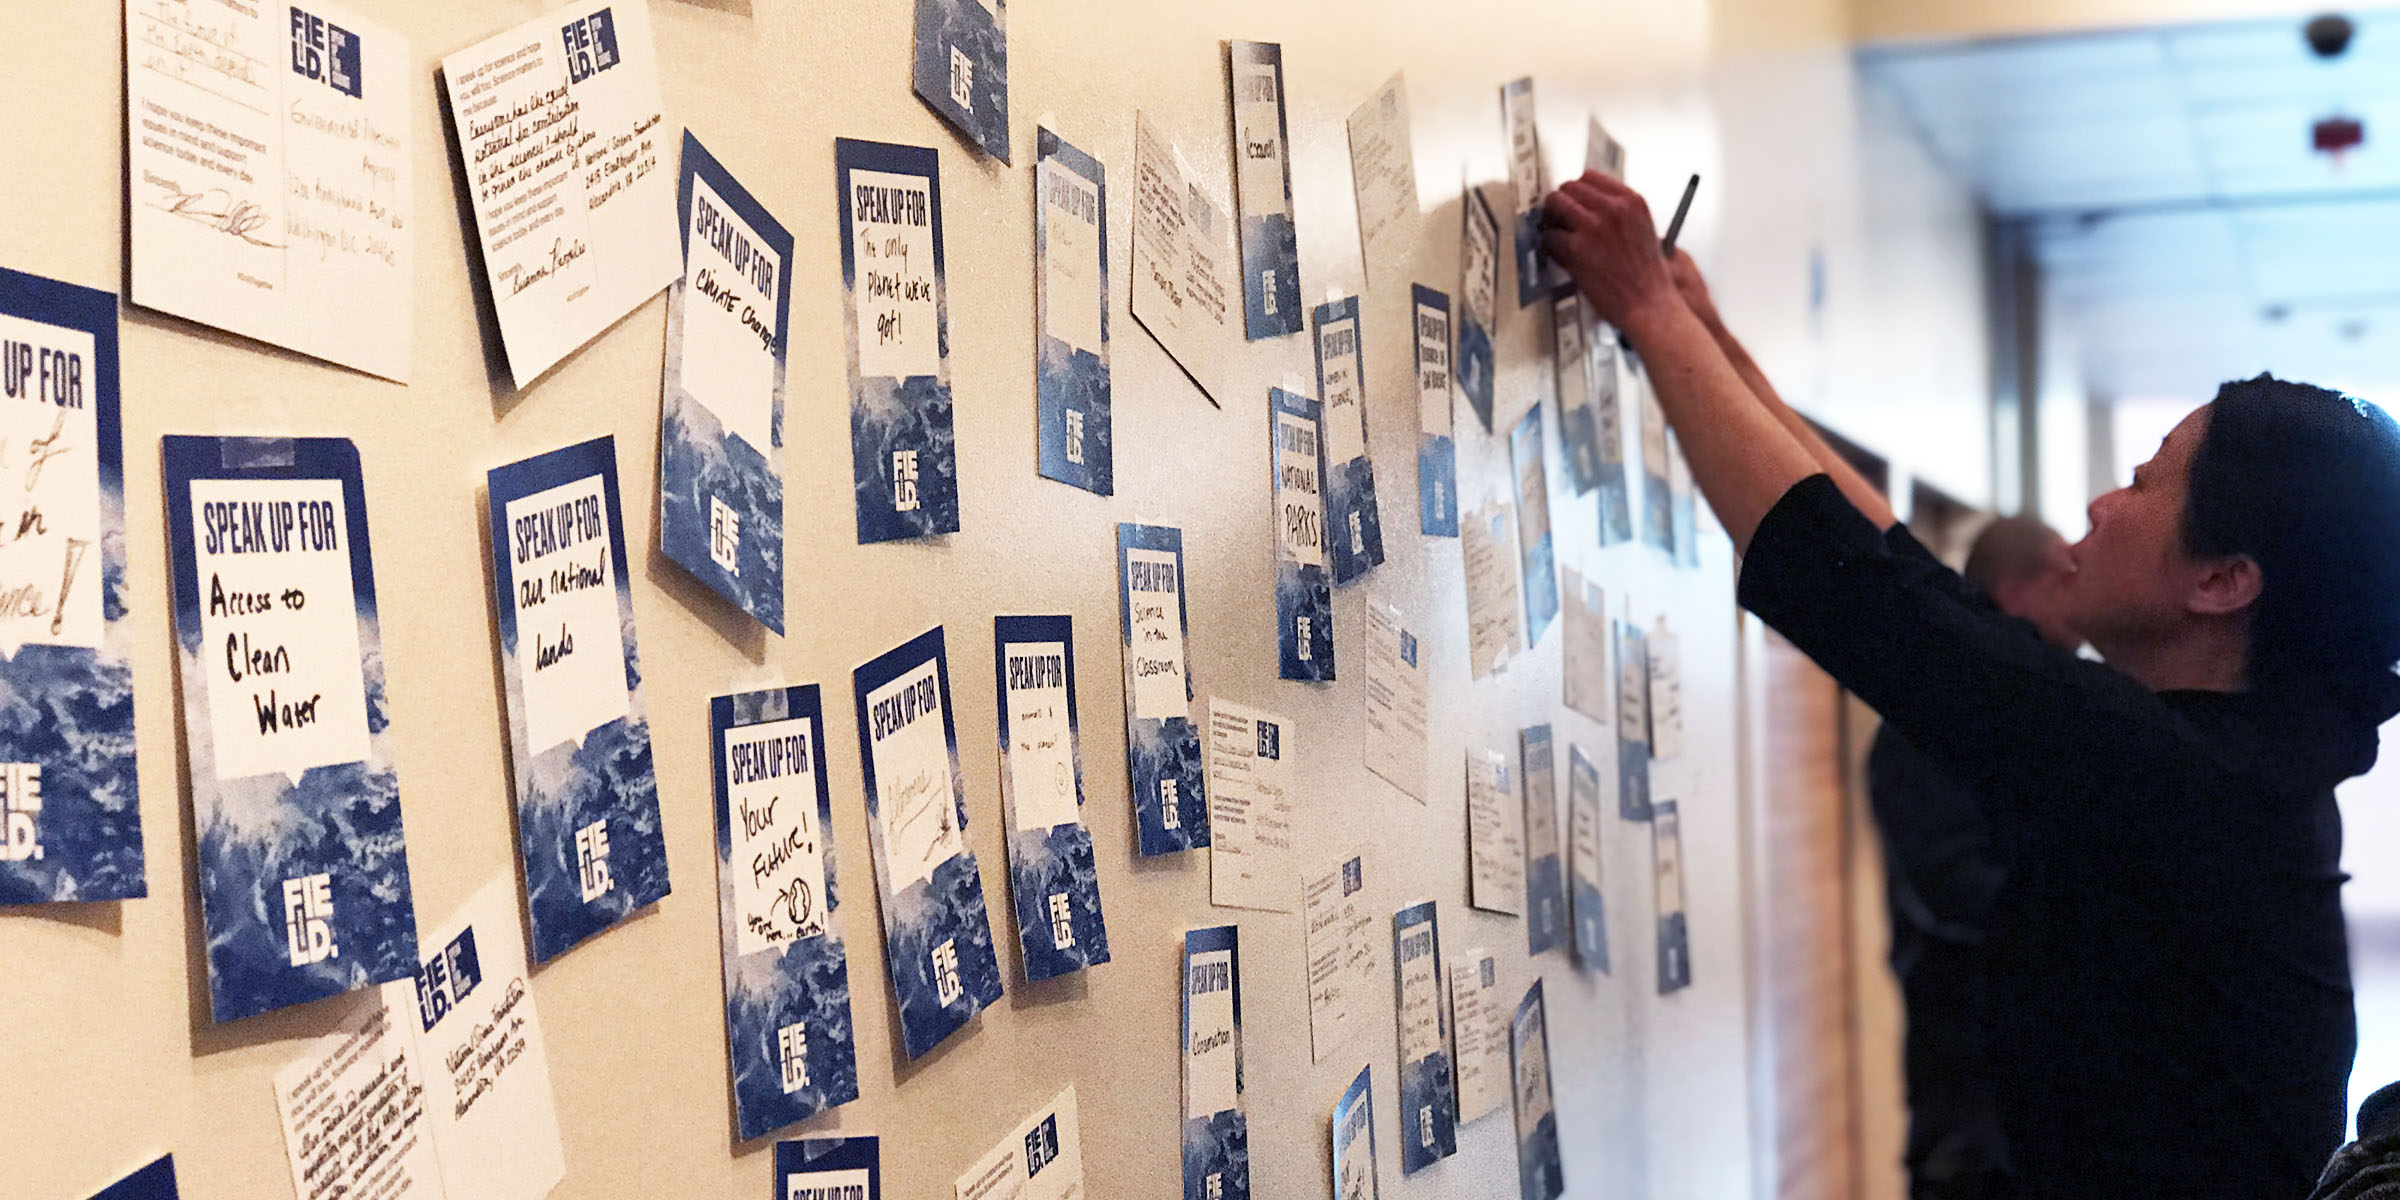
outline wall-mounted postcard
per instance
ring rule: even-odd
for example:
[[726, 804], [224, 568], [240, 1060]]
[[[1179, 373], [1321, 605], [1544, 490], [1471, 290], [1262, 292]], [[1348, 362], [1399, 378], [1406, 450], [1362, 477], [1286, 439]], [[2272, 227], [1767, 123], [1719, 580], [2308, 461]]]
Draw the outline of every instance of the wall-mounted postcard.
[[1185, 1200], [1250, 1200], [1251, 1192], [1242, 1059], [1238, 927], [1226, 925], [1190, 930], [1184, 936], [1182, 1004], [1182, 1195]]
[[1007, 165], [1010, 160], [1006, 0], [915, 0], [913, 82], [915, 92], [925, 104], [986, 153]]
[[1527, 897], [1526, 904], [1528, 952], [1536, 955], [1564, 947], [1568, 938], [1568, 898], [1566, 893], [1558, 823], [1555, 772], [1555, 745], [1550, 725], [1529, 726], [1520, 731], [1523, 783]]
[[1599, 474], [1597, 483], [1600, 545], [1613, 545], [1633, 540], [1630, 494], [1625, 465], [1622, 373], [1615, 331], [1605, 325], [1594, 328], [1590, 345], [1590, 389], [1595, 441], [1598, 450]]
[[1091, 833], [1082, 820], [1083, 796], [1072, 623], [1069, 616], [996, 616], [994, 624], [1001, 776], [1007, 812], [1006, 843], [1022, 961], [1028, 980], [1046, 980], [1110, 960]]
[[1617, 695], [1618, 793], [1620, 818], [1633, 821], [1650, 820], [1651, 810], [1649, 770], [1649, 678], [1647, 649], [1641, 629], [1630, 620], [1617, 623], [1618, 679]]
[[1605, 128], [1597, 117], [1588, 118], [1585, 165], [1587, 170], [1598, 171], [1620, 180], [1624, 179], [1626, 155], [1624, 148]]
[[1679, 567], [1694, 568], [1698, 566], [1698, 514], [1690, 465], [1680, 445], [1680, 436], [1670, 429], [1667, 436], [1668, 454], [1668, 488], [1670, 501], [1672, 553], [1673, 562]]
[[1414, 236], [1420, 211], [1413, 154], [1413, 134], [1404, 77], [1398, 72], [1348, 116], [1347, 127], [1363, 263], [1369, 281], [1377, 279], [1380, 265], [1403, 261]]
[[1272, 388], [1269, 409], [1271, 476], [1276, 528], [1275, 600], [1280, 679], [1328, 683], [1336, 679], [1332, 619], [1331, 585], [1326, 566], [1324, 484], [1326, 463], [1321, 405], [1316, 401], [1281, 388]]
[[1240, 219], [1240, 256], [1246, 338], [1256, 340], [1301, 332], [1305, 315], [1300, 286], [1298, 250], [1294, 225], [1281, 46], [1273, 43], [1230, 41], [1227, 45], [1235, 186]]
[[1129, 311], [1213, 404], [1218, 404], [1226, 362], [1236, 343], [1231, 313], [1234, 291], [1231, 222], [1224, 209], [1190, 176], [1180, 150], [1159, 134], [1138, 108], [1135, 113], [1135, 198]]
[[1172, 527], [1118, 524], [1118, 564], [1125, 677], [1127, 764], [1142, 855], [1174, 853], [1211, 844], [1200, 732], [1190, 713], [1194, 696], [1186, 648], [1189, 630], [1181, 531]]
[[904, 1045], [910, 1058], [920, 1057], [1002, 996], [1002, 987], [979, 867], [966, 835], [967, 817], [943, 632], [937, 626], [854, 671], [859, 742], [864, 766], [865, 796], [885, 930], [886, 952]]
[[1363, 854], [1351, 854], [1302, 882], [1312, 1059], [1321, 1062], [1346, 1044], [1361, 1024], [1369, 987], [1374, 987], [1374, 919], [1365, 904]]
[[1451, 300], [1446, 294], [1420, 285], [1412, 285], [1412, 314], [1420, 422], [1418, 477], [1421, 535], [1459, 537], [1455, 459]]
[[1513, 197], [1512, 215], [1519, 307], [1527, 307], [1546, 297], [1563, 276], [1549, 261], [1541, 246], [1541, 212], [1547, 190], [1543, 187], [1533, 79], [1524, 76], [1503, 86], [1501, 93], [1504, 129], [1509, 145], [1509, 171]]
[[955, 1181], [955, 1200], [1081, 1200], [1085, 1194], [1075, 1087], [1071, 1085], [1023, 1122]]
[[1684, 904], [1683, 863], [1678, 802], [1669, 798], [1656, 802], [1653, 820], [1653, 839], [1658, 935], [1657, 959], [1659, 976], [1658, 987], [1662, 995], [1688, 987], [1692, 981], [1688, 932]]
[[1294, 749], [1285, 736], [1292, 727], [1288, 719], [1212, 696], [1209, 708], [1208, 790], [1211, 836], [1211, 902], [1216, 905], [1291, 912], [1296, 870], [1292, 857], [1299, 796], [1293, 784], [1290, 756]]
[[1457, 1101], [1453, 1081], [1435, 901], [1427, 901], [1396, 911], [1393, 922], [1402, 1174], [1413, 1174], [1456, 1152]]
[[1498, 317], [1499, 226], [1481, 187], [1470, 182], [1463, 186], [1460, 305], [1457, 327], [1454, 375], [1486, 433], [1492, 432], [1496, 364], [1493, 343]]
[[222, 1022], [411, 975], [419, 963], [359, 457], [348, 439], [168, 436], [162, 444], [179, 667], [213, 1016]]
[[1500, 753], [1470, 747], [1466, 753], [1467, 795], [1470, 871], [1470, 903], [1475, 908], [1514, 915], [1523, 913], [1525, 894], [1524, 815], [1508, 761]]
[[1523, 613], [1519, 606], [1517, 559], [1521, 556], [1509, 502], [1498, 499], [1465, 515], [1460, 524], [1471, 674], [1478, 680], [1501, 670], [1518, 651]]
[[855, 1099], [859, 1093], [849, 975], [840, 921], [820, 690], [814, 684], [716, 696], [710, 706], [720, 938], [729, 1065], [737, 1132], [745, 1141]]
[[1558, 1127], [1553, 1096], [1542, 979], [1537, 978], [1515, 1010], [1510, 1037], [1514, 1069], [1514, 1096], [1520, 1177], [1520, 1200], [1556, 1200], [1564, 1190]]
[[1507, 1029], [1508, 1009], [1499, 992], [1496, 957], [1477, 948], [1452, 959], [1449, 964], [1451, 1019], [1456, 1057], [1458, 1120], [1464, 1125], [1498, 1110], [1508, 1099], [1510, 1089]]
[[1597, 419], [1593, 400], [1596, 389], [1591, 324], [1585, 316], [1579, 291], [1570, 283], [1555, 289], [1550, 298], [1553, 334], [1554, 370], [1559, 410], [1559, 431], [1572, 493], [1580, 497], [1599, 485], [1601, 466]]
[[685, 273], [669, 288], [659, 459], [659, 549], [669, 559], [776, 634], [784, 633], [784, 429], [793, 237], [688, 131], [684, 134], [678, 192]]
[[1377, 602], [1368, 604], [1368, 658], [1365, 690], [1366, 734], [1360, 745], [1367, 768], [1421, 804], [1426, 801], [1426, 772], [1428, 675], [1417, 634], [1404, 625], [1396, 608]]
[[342, 5], [306, 0], [294, 7], [125, 0], [128, 221], [132, 302], [405, 384], [411, 368], [413, 102], [418, 84], [411, 49], [400, 35]]
[[879, 1138], [848, 1136], [777, 1141], [774, 1150], [774, 1200], [882, 1200]]
[[521, 389], [673, 281], [679, 273], [672, 175], [660, 168], [672, 147], [672, 127], [664, 123], [647, 0], [579, 0], [445, 58], [440, 72], [459, 139], [457, 154], [467, 179], [485, 277], [512, 375]]
[[24, 447], [0, 465], [0, 494], [19, 498], [15, 513], [0, 507], [0, 527], [16, 532], [0, 549], [0, 571], [10, 578], [13, 601], [0, 613], [0, 778], [0, 904], [131, 899], [147, 895], [136, 760], [126, 560], [117, 304], [111, 294], [0, 268], [0, 446]]
[[1509, 438], [1518, 512], [1518, 538], [1526, 618], [1526, 645], [1536, 646], [1558, 612], [1559, 599], [1545, 460], [1542, 410], [1537, 402], [1511, 430]]
[[1113, 494], [1113, 438], [1109, 340], [1109, 300], [1106, 179], [1103, 164], [1045, 127], [1037, 129], [1036, 199], [1037, 417], [1038, 464], [1040, 475], [1104, 496]]
[[516, 800], [516, 824], [535, 959], [546, 962], [670, 893], [670, 886], [640, 673], [613, 437], [606, 436], [491, 470], [488, 475], [491, 551]]
[[89, 1200], [178, 1200], [179, 1194], [172, 1154], [166, 1154], [96, 1193]]
[[956, 533], [960, 527], [960, 504], [950, 376], [938, 152], [930, 149], [837, 138], [835, 148], [851, 399], [851, 438], [858, 542], [864, 544]]
[[1639, 435], [1643, 466], [1643, 542], [1673, 557], [1675, 550], [1674, 507], [1669, 442], [1670, 434], [1664, 413], [1646, 379], [1641, 388], [1641, 415]]
[[1649, 736], [1653, 761], [1679, 758], [1683, 749], [1684, 730], [1681, 706], [1679, 641], [1662, 614], [1647, 638]]
[[1372, 1105], [1371, 1067], [1362, 1067], [1334, 1108], [1331, 1123], [1333, 1155], [1332, 1172], [1334, 1200], [1379, 1200]]
[[1314, 312], [1317, 379], [1322, 409], [1327, 464], [1325, 512], [1328, 551], [1335, 585], [1351, 583], [1385, 560], [1372, 463], [1368, 451], [1358, 297], [1352, 296], [1318, 306]]
[[1601, 857], [1602, 820], [1600, 768], [1576, 745], [1569, 743], [1568, 835], [1569, 903], [1576, 958], [1587, 968], [1607, 973], [1610, 969]]
[[1567, 707], [1599, 723], [1614, 719], [1608, 707], [1607, 649], [1609, 630], [1604, 590], [1572, 567], [1561, 567], [1562, 658], [1562, 700]]

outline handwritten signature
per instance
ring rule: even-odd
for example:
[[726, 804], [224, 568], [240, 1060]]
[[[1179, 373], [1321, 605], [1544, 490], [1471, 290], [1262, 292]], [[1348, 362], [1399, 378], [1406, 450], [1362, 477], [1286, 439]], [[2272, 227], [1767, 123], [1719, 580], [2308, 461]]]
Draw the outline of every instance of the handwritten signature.
[[202, 192], [187, 192], [173, 182], [162, 183], [167, 194], [155, 207], [260, 247], [281, 248], [280, 244], [263, 240], [252, 234], [270, 223], [271, 217], [260, 206], [245, 200], [237, 201], [225, 189], [215, 188]]

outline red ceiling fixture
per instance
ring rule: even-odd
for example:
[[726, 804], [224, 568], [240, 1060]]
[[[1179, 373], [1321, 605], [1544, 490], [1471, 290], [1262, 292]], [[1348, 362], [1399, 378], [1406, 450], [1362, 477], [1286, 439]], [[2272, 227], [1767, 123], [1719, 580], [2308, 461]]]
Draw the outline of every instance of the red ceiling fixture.
[[[2356, 31], [2356, 25], [2344, 15], [2327, 13], [2311, 20], [2303, 27], [2303, 34], [2312, 52], [2321, 60], [2329, 62], [2340, 58], [2348, 51]], [[2312, 127], [2312, 146], [2316, 152], [2328, 155], [2338, 169], [2343, 154], [2362, 145], [2364, 141], [2363, 123], [2358, 118], [2337, 114], [2317, 120]]]

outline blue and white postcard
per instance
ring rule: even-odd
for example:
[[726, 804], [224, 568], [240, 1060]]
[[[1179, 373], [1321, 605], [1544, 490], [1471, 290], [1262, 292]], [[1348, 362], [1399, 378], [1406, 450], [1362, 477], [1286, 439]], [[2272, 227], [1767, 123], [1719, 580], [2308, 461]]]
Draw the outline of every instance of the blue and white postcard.
[[1335, 1106], [1331, 1122], [1333, 1200], [1379, 1200], [1379, 1191], [1377, 1178], [1370, 1066], [1362, 1068]]
[[1269, 410], [1272, 480], [1277, 528], [1275, 589], [1280, 679], [1330, 683], [1335, 677], [1331, 587], [1325, 563], [1323, 485], [1326, 461], [1319, 402], [1279, 388], [1272, 388]]
[[488, 475], [491, 554], [517, 805], [516, 820], [534, 959], [544, 963], [670, 892], [646, 709], [643, 705], [613, 437], [606, 436], [491, 470]]
[[1412, 311], [1420, 419], [1418, 478], [1421, 535], [1459, 537], [1458, 493], [1455, 474], [1454, 406], [1452, 365], [1452, 308], [1448, 295], [1421, 285], [1412, 285]]
[[684, 273], [669, 289], [659, 460], [659, 547], [665, 556], [778, 635], [784, 633], [784, 472], [783, 427], [794, 238], [686, 131], [679, 187]]
[[1028, 980], [1044, 980], [1110, 961], [1110, 953], [1097, 882], [1094, 843], [1081, 815], [1083, 798], [1072, 625], [1069, 616], [996, 616], [994, 626], [1001, 774], [1007, 809], [1008, 861], [1023, 963]]
[[1623, 820], [1649, 821], [1652, 809], [1649, 782], [1649, 671], [1643, 631], [1631, 621], [1617, 622], [1618, 674], [1618, 813]]
[[1559, 610], [1559, 597], [1546, 470], [1542, 409], [1538, 403], [1512, 428], [1509, 436], [1519, 518], [1518, 535], [1526, 621], [1525, 644], [1529, 648], [1536, 646]]
[[848, 1136], [778, 1141], [775, 1146], [773, 1200], [882, 1200], [878, 1137]]
[[1037, 129], [1036, 199], [1037, 403], [1039, 474], [1103, 496], [1113, 494], [1113, 440], [1108, 318], [1107, 197], [1104, 166], [1045, 127]]
[[1512, 215], [1519, 307], [1527, 307], [1546, 297], [1561, 277], [1542, 250], [1540, 223], [1545, 190], [1542, 186], [1540, 152], [1533, 80], [1526, 76], [1503, 85], [1501, 96], [1504, 128], [1509, 142], [1509, 168], [1514, 200]]
[[1238, 927], [1225, 925], [1189, 930], [1184, 936], [1182, 1015], [1182, 1200], [1249, 1200], [1251, 1194], [1243, 1075]]
[[814, 684], [717, 696], [710, 707], [721, 954], [725, 993], [728, 1058], [738, 1135], [746, 1141], [859, 1096], [849, 974], [840, 922], [820, 691]]
[[1672, 559], [1678, 567], [1693, 568], [1698, 567], [1698, 516], [1689, 462], [1681, 449], [1679, 435], [1670, 430], [1668, 434], [1669, 486], [1671, 521]]
[[1550, 299], [1553, 332], [1554, 372], [1558, 395], [1560, 438], [1573, 495], [1582, 496], [1599, 485], [1603, 466], [1594, 401], [1597, 384], [1592, 331], [1578, 291], [1572, 283], [1554, 289]]
[[1601, 841], [1603, 825], [1600, 800], [1601, 778], [1599, 767], [1576, 745], [1569, 743], [1568, 830], [1569, 902], [1576, 958], [1587, 968], [1606, 973], [1610, 970], [1607, 926], [1602, 878]]
[[1511, 1026], [1515, 1113], [1518, 1138], [1521, 1200], [1554, 1200], [1564, 1192], [1558, 1127], [1552, 1089], [1543, 982], [1538, 977], [1518, 1005]]
[[1227, 43], [1245, 335], [1251, 341], [1301, 332], [1306, 313], [1301, 298], [1298, 251], [1293, 214], [1281, 47], [1273, 43], [1231, 41]]
[[172, 1154], [167, 1154], [91, 1196], [91, 1200], [178, 1200], [179, 1194]]
[[1317, 379], [1323, 415], [1329, 473], [1326, 480], [1326, 515], [1333, 582], [1338, 585], [1356, 580], [1384, 561], [1384, 549], [1366, 426], [1362, 340], [1358, 297], [1350, 296], [1317, 307], [1314, 312]]
[[991, 156], [1006, 164], [1010, 163], [1006, 0], [915, 0], [913, 90], [931, 109]]
[[0, 494], [20, 498], [17, 512], [0, 511], [0, 527], [15, 531], [0, 551], [12, 602], [0, 610], [0, 904], [131, 899], [147, 895], [138, 788], [128, 612], [116, 296], [0, 268], [0, 446], [23, 447], [0, 467]]
[[1393, 925], [1399, 1076], [1399, 1115], [1402, 1173], [1409, 1176], [1455, 1153], [1457, 1115], [1435, 902], [1425, 901], [1395, 912]]
[[1492, 431], [1496, 363], [1492, 338], [1497, 326], [1498, 306], [1499, 226], [1481, 187], [1468, 183], [1462, 196], [1461, 307], [1456, 333], [1455, 376], [1487, 434]]
[[347, 439], [167, 436], [162, 451], [190, 788], [213, 1017], [222, 1022], [413, 975], [419, 962], [359, 457]]
[[1658, 938], [1657, 953], [1659, 993], [1663, 995], [1689, 987], [1692, 981], [1689, 944], [1684, 901], [1683, 868], [1678, 802], [1668, 798], [1654, 804], [1653, 838]]
[[1568, 938], [1568, 898], [1566, 894], [1558, 824], [1555, 773], [1555, 745], [1550, 724], [1525, 727], [1520, 731], [1526, 840], [1527, 934], [1530, 955], [1564, 948]]
[[943, 632], [938, 626], [855, 670], [854, 683], [867, 812], [880, 889], [887, 957], [905, 1049], [911, 1058], [920, 1057], [1002, 996], [1002, 987], [978, 863], [965, 834], [967, 818]]
[[850, 325], [851, 433], [858, 542], [864, 544], [958, 532], [960, 511], [948, 345], [938, 153], [930, 149], [837, 138], [836, 165], [845, 303]]
[[1673, 557], [1676, 545], [1673, 488], [1670, 479], [1671, 466], [1670, 433], [1663, 410], [1645, 380], [1642, 387], [1640, 436], [1643, 464], [1643, 542]]
[[1589, 331], [1587, 376], [1599, 468], [1597, 479], [1600, 541], [1603, 546], [1627, 542], [1633, 539], [1630, 498], [1624, 452], [1624, 403], [1617, 335], [1612, 328], [1600, 324]]
[[1181, 531], [1172, 527], [1118, 524], [1118, 559], [1125, 676], [1128, 769], [1142, 855], [1181, 852], [1211, 844], [1201, 739], [1190, 712], [1194, 696], [1186, 649], [1189, 630]]

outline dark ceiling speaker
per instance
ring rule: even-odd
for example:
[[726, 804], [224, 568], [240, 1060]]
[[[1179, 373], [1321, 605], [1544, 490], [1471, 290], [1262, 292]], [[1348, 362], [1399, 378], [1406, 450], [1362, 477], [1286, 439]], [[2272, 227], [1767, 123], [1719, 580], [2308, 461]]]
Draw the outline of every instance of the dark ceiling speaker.
[[2320, 58], [2333, 59], [2340, 57], [2348, 50], [2355, 33], [2355, 26], [2352, 20], [2340, 14], [2325, 14], [2311, 19], [2304, 27], [2304, 35], [2312, 51]]
[[2334, 156], [2338, 160], [2342, 154], [2361, 145], [2364, 140], [2363, 122], [2353, 118], [2337, 116], [2321, 119], [2312, 125], [2312, 144], [2316, 151]]

